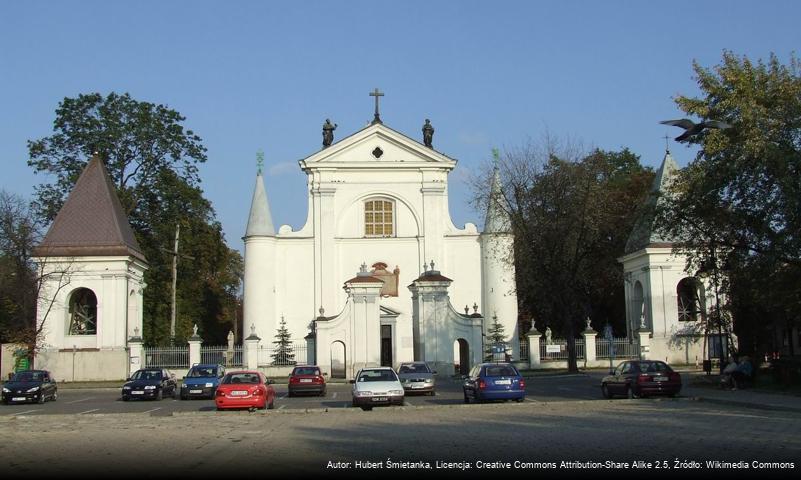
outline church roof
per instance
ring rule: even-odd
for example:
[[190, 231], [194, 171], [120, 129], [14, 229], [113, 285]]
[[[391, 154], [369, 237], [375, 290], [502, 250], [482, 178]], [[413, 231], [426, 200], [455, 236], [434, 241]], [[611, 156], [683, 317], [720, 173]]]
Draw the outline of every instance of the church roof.
[[103, 163], [96, 154], [87, 164], [41, 243], [33, 252], [35, 256], [45, 257], [60, 256], [132, 256], [144, 261], [145, 257], [138, 243]]
[[650, 194], [644, 205], [626, 244], [625, 253], [629, 254], [650, 246], [672, 246], [672, 239], [664, 237], [658, 233], [655, 223], [655, 208], [663, 201], [662, 197], [668, 193], [668, 187], [675, 177], [679, 168], [669, 151], [666, 151], [663, 161], [653, 181]]
[[484, 227], [484, 233], [507, 233], [511, 232], [511, 223], [509, 215], [508, 204], [501, 190], [501, 184], [500, 173], [497, 165], [494, 170]]
[[264, 185], [261, 171], [256, 175], [256, 180], [245, 237], [258, 236], [275, 236], [275, 231], [273, 223], [268, 199]]

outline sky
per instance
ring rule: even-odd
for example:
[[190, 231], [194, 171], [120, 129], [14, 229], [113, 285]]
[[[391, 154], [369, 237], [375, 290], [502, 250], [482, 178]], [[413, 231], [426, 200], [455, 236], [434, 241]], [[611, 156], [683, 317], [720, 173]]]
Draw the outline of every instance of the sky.
[[[381, 100], [381, 117], [386, 125], [421, 142], [424, 118], [435, 126], [434, 148], [459, 161], [449, 180], [450, 212], [457, 227], [469, 221], [482, 226], [484, 214], [470, 207], [469, 175], [490, 159], [492, 147], [512, 150], [547, 134], [608, 150], [628, 148], [641, 157], [642, 164], [657, 167], [665, 153], [665, 134], [673, 138], [682, 131], [657, 122], [682, 117], [673, 100], [676, 95], [699, 95], [691, 62], [710, 68], [720, 64], [724, 49], [757, 60], [775, 53], [784, 64], [801, 43], [801, 1], [503, 1], [191, 1], [0, 1], [0, 188], [31, 199], [34, 185], [52, 180], [27, 166], [27, 141], [51, 135], [57, 106], [65, 98], [93, 92], [127, 92], [137, 100], [166, 105], [185, 116], [184, 126], [198, 133], [208, 150], [208, 161], [200, 167], [201, 186], [216, 211], [230, 247], [241, 250], [255, 178], [257, 150], [265, 151], [265, 182], [276, 226], [288, 224], [300, 230], [307, 215], [306, 179], [296, 162], [321, 149], [321, 125], [327, 117], [337, 124], [335, 142], [359, 130], [372, 120], [375, 100], [367, 94], [376, 87], [386, 94]], [[680, 165], [688, 164], [695, 152], [670, 140], [671, 153]]]

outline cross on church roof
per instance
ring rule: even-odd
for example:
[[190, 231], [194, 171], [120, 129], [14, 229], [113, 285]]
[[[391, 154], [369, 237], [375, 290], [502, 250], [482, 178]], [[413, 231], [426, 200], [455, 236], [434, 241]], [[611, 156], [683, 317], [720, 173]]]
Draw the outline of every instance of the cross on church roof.
[[382, 123], [379, 112], [379, 97], [384, 96], [384, 93], [380, 92], [378, 88], [375, 88], [374, 91], [368, 94], [375, 97], [375, 108], [374, 119], [372, 124], [378, 123]]
[[261, 174], [263, 169], [264, 161], [264, 153], [262, 150], [258, 150], [256, 154], [257, 160], [257, 168], [258, 174]]
[[666, 147], [666, 152], [670, 153], [669, 152], [669, 143], [668, 145], [669, 136], [666, 134], [663, 138], [665, 139]]

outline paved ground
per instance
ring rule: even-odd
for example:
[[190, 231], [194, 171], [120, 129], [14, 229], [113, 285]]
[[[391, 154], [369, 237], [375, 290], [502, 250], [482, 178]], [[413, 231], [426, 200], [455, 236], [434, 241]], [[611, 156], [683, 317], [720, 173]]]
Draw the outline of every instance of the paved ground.
[[[462, 405], [458, 383], [441, 386], [437, 397], [411, 397], [405, 407], [378, 408], [370, 412], [349, 408], [348, 384], [332, 385], [327, 398], [278, 398], [277, 410], [264, 412], [215, 412], [210, 401], [117, 402], [118, 390], [64, 390], [59, 402], [29, 406], [0, 406], [0, 471], [17, 476], [46, 472], [79, 474], [88, 470], [127, 477], [139, 474], [206, 477], [228, 469], [255, 474], [319, 473], [374, 476], [410, 472], [391, 462], [429, 462], [429, 472], [454, 475], [486, 473], [479, 461], [504, 470], [529, 470], [536, 474], [539, 467], [552, 467], [547, 474], [596, 472], [604, 466], [642, 461], [650, 464], [650, 472], [683, 466], [707, 468], [706, 460], [750, 466], [746, 473], [761, 477], [770, 474], [796, 476], [801, 465], [801, 412], [769, 410], [695, 400], [692, 396], [677, 399], [601, 400], [598, 389], [598, 375], [543, 377], [530, 380], [528, 401], [521, 404]], [[702, 390], [721, 397], [739, 393], [688, 386], [690, 395]], [[761, 464], [786, 462], [783, 469], [760, 470]], [[373, 468], [356, 468], [356, 462], [373, 462]], [[456, 465], [437, 467], [437, 462], [462, 462]], [[535, 464], [515, 467], [514, 461]], [[700, 470], [685, 468], [684, 473]]]

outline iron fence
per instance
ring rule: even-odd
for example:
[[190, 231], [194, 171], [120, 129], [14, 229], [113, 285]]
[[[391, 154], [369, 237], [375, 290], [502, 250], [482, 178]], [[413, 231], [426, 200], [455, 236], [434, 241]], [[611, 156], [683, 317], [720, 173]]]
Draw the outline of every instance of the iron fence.
[[635, 340], [630, 340], [626, 338], [616, 338], [610, 341], [604, 338], [596, 338], [596, 358], [639, 358], [640, 352], [639, 343]]
[[522, 361], [527, 361], [529, 360], [528, 343], [528, 339], [524, 338], [520, 339], [519, 340], [519, 348], [520, 356], [519, 360]]
[[259, 347], [258, 352], [258, 366], [282, 366], [305, 365], [309, 364], [308, 357], [308, 349], [306, 343], [295, 343], [287, 345], [283, 347]]
[[189, 347], [188, 346], [152, 347], [143, 347], [144, 362], [142, 367], [182, 368], [189, 368]]
[[[540, 357], [541, 361], [556, 360], [568, 360], [568, 354], [567, 343], [566, 339], [552, 339], [550, 343], [540, 343]], [[584, 338], [576, 339], [575, 340], [576, 359], [582, 359], [585, 357], [585, 347]]]
[[243, 358], [243, 349], [242, 345], [234, 345], [232, 350], [225, 344], [220, 346], [201, 346], [200, 353], [200, 362], [204, 364], [220, 364], [229, 367], [240, 367], [244, 365]]

